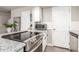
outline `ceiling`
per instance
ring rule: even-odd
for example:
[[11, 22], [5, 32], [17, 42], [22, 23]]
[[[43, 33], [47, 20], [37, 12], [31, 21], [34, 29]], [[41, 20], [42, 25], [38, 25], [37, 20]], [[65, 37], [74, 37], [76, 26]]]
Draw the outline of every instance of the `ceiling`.
[[[25, 6], [0, 6], [0, 11], [10, 12], [12, 9], [21, 8], [21, 7], [25, 7]], [[42, 8], [47, 8], [52, 6], [39, 6]], [[34, 7], [35, 6], [28, 6], [30, 7]], [[26, 8], [27, 7], [28, 7], [27, 5]]]

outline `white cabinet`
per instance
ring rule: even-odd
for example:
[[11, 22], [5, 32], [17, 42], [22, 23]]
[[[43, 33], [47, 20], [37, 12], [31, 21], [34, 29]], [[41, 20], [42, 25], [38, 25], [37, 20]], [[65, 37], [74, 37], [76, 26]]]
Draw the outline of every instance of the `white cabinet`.
[[47, 38], [48, 36], [47, 41], [47, 45], [49, 46], [53, 46], [53, 40], [52, 42], [53, 36], [52, 38], [53, 34], [53, 31], [50, 29], [47, 30], [47, 36], [48, 34]]
[[49, 8], [43, 8], [43, 13], [42, 11], [43, 15], [43, 20], [41, 21], [46, 22], [52, 22], [52, 8], [51, 7]]
[[47, 44], [47, 34], [45, 32], [43, 37], [42, 44], [42, 51], [44, 52], [45, 49]]
[[24, 11], [23, 13], [22, 11], [21, 18], [21, 31], [28, 30], [28, 29], [30, 26], [30, 11]]
[[35, 30], [35, 22], [40, 22], [42, 19], [42, 9], [39, 7], [34, 7], [32, 10], [32, 29]]
[[32, 10], [32, 18], [34, 22], [39, 21], [42, 19], [42, 9], [39, 7], [34, 7]]

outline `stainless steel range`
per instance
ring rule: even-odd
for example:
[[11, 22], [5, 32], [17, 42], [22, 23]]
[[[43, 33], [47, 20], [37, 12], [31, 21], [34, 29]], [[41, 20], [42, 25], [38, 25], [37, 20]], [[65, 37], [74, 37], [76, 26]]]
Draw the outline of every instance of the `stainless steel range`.
[[7, 35], [2, 36], [2, 38], [4, 38], [16, 41], [25, 43], [27, 45], [24, 47], [24, 51], [30, 52], [34, 51], [41, 45], [43, 36], [41, 32], [37, 32], [25, 31], [26, 32], [21, 32]]

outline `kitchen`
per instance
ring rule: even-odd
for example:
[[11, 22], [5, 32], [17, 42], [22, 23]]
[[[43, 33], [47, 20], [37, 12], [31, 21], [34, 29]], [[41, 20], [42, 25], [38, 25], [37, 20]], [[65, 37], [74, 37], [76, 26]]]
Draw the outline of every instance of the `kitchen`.
[[[24, 36], [23, 37], [25, 36], [23, 35], [27, 36], [31, 35], [29, 33], [31, 32], [31, 34], [33, 33], [33, 37], [29, 38], [30, 39], [32, 38], [33, 40], [33, 38], [38, 35], [35, 35], [34, 33], [41, 32], [40, 36], [42, 33], [42, 42], [41, 41], [40, 45], [42, 44], [42, 51], [40, 52], [70, 52], [72, 50], [73, 52], [77, 52], [79, 51], [78, 48], [79, 50], [78, 45], [79, 47], [78, 42], [77, 40], [76, 43], [73, 43], [76, 44], [76, 46], [74, 45], [74, 48], [73, 46], [72, 40], [70, 39], [71, 35], [72, 37], [71, 32], [76, 34], [76, 32], [74, 32], [74, 30], [77, 31], [79, 30], [78, 25], [79, 25], [78, 20], [78, 11], [79, 7], [73, 6], [75, 7], [71, 6], [28, 6], [30, 7], [26, 6], [27, 7], [23, 6], [25, 7], [20, 6], [14, 7], [16, 6], [12, 7], [14, 6], [10, 7], [12, 6], [3, 6], [5, 7], [0, 7], [0, 9], [2, 9], [1, 12], [3, 10], [2, 8], [5, 8], [6, 11], [10, 13], [10, 16], [8, 20], [4, 22], [3, 23], [3, 24], [7, 22], [13, 24], [16, 20], [17, 24], [17, 25], [15, 29], [13, 27], [10, 31], [10, 27], [9, 29], [7, 28], [8, 29], [4, 32], [0, 31], [1, 32], [0, 36], [1, 38], [1, 42], [2, 42], [4, 43], [0, 43], [0, 45], [5, 47], [5, 46], [7, 43], [6, 44], [3, 42], [3, 40], [6, 41], [6, 38], [3, 36], [16, 35], [18, 33], [22, 36], [20, 37]], [[22, 46], [21, 47], [20, 49], [24, 47], [28, 44], [25, 44], [20, 42], [13, 41], [15, 45], [16, 42], [16, 47], [18, 46]], [[19, 33], [24, 33], [22, 32], [27, 32], [28, 34], [29, 35], [24, 34], [25, 35], [21, 34]], [[78, 31], [77, 33], [77, 39], [78, 37]], [[34, 52], [34, 50], [29, 51], [32, 52]], [[58, 49], [60, 51], [55, 51]], [[9, 50], [12, 51], [16, 51], [14, 50]], [[1, 45], [1, 44], [5, 44], [5, 45]], [[9, 37], [7, 40], [10, 39]], [[20, 45], [19, 45], [20, 43], [22, 44]], [[26, 51], [27, 49], [27, 48], [25, 49]], [[39, 47], [38, 51], [40, 49]], [[4, 33], [7, 32], [9, 33]], [[14, 47], [13, 44], [12, 46]], [[55, 48], [54, 50], [52, 49]], [[11, 39], [10, 41], [12, 41]], [[76, 48], [75, 50], [75, 46]], [[21, 50], [22, 51], [24, 49]], [[5, 51], [7, 51], [6, 49]], [[2, 28], [1, 29], [2, 31]]]

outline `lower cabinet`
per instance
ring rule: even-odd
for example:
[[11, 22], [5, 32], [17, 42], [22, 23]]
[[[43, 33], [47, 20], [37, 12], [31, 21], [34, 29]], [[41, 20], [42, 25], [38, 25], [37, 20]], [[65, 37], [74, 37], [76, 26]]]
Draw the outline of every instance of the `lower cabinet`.
[[47, 43], [47, 35], [46, 33], [43, 37], [42, 46], [42, 50], [44, 53]]
[[70, 33], [70, 50], [73, 52], [78, 52], [78, 36], [76, 34], [72, 33]]

